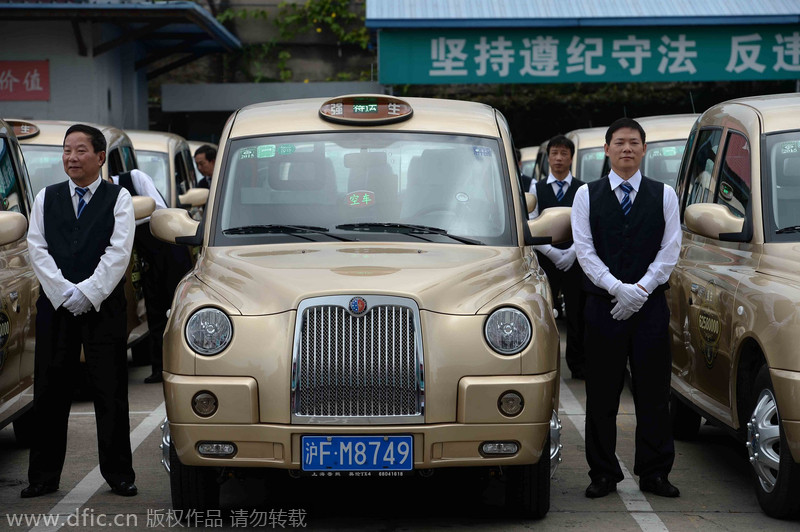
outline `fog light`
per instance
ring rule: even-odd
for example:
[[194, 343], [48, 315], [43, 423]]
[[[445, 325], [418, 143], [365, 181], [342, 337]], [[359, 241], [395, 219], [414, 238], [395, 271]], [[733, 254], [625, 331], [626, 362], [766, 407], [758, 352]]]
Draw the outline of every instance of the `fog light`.
[[198, 444], [197, 449], [199, 454], [204, 456], [219, 457], [226, 457], [233, 456], [236, 452], [236, 445], [230, 442], [202, 442]]
[[511, 417], [518, 415], [522, 410], [524, 406], [524, 402], [522, 397], [517, 391], [507, 391], [502, 394], [498, 400], [498, 407], [502, 414]]
[[214, 414], [217, 410], [218, 405], [217, 403], [217, 399], [213, 393], [206, 391], [201, 391], [194, 395], [192, 402], [192, 408], [196, 414], [202, 417], [208, 417]]
[[481, 452], [485, 455], [512, 455], [517, 453], [519, 449], [519, 443], [511, 441], [509, 442], [484, 442], [481, 446]]

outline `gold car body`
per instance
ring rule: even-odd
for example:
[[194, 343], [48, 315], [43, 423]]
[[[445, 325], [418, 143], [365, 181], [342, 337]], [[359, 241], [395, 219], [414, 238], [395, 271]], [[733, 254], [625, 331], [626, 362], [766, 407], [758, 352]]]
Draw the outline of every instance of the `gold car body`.
[[547, 179], [549, 175], [549, 167], [547, 147], [549, 143], [549, 138], [540, 145], [537, 153], [535, 167], [534, 166], [533, 182], [537, 182], [543, 179]]
[[525, 147], [520, 149], [520, 173], [527, 176], [534, 176], [535, 169], [539, 148], [537, 145], [532, 147]]
[[604, 144], [607, 127], [595, 127], [572, 130], [566, 136], [574, 143], [575, 147], [571, 171], [572, 175], [586, 183], [600, 179], [603, 175], [603, 166], [605, 158]]
[[[765, 512], [778, 517], [788, 515], [778, 501], [781, 481], [776, 455], [780, 455], [780, 474], [800, 474], [800, 357], [796, 351], [800, 342], [800, 249], [797, 228], [800, 224], [800, 96], [794, 94], [746, 98], [721, 103], [704, 112], [690, 133], [677, 190], [681, 203], [683, 242], [679, 261], [671, 277], [669, 295], [673, 355], [672, 390], [697, 412], [737, 432], [747, 443], [758, 478], [756, 490]], [[778, 411], [767, 415], [765, 425], [759, 421], [757, 374], [762, 367], [767, 367]], [[800, 500], [800, 493], [788, 494], [795, 501]]]
[[17, 438], [22, 441], [31, 434], [23, 434], [26, 420], [23, 416], [32, 406], [33, 392], [36, 301], [38, 297], [40, 286], [31, 265], [26, 238], [28, 225], [33, 200], [23, 158], [13, 131], [7, 123], [0, 119], [0, 428], [13, 421]]
[[[28, 171], [34, 198], [43, 187], [69, 179], [63, 168], [62, 156], [64, 139], [67, 129], [76, 123], [71, 121], [6, 119], [17, 133]], [[137, 168], [137, 160], [133, 144], [125, 132], [115, 127], [88, 123], [102, 132], [107, 142], [106, 162], [101, 169], [102, 178], [107, 180], [112, 175], [117, 175]], [[126, 274], [125, 292], [128, 308], [128, 345], [132, 347], [146, 338], [148, 331], [144, 301], [139, 290], [133, 286], [139, 284], [139, 263], [133, 257]]]
[[139, 169], [148, 174], [165, 200], [168, 207], [178, 207], [182, 205], [178, 199], [196, 185], [193, 155], [186, 140], [181, 136], [171, 133], [154, 131], [126, 130], [136, 151]]
[[[486, 105], [458, 101], [406, 98], [414, 114], [406, 119], [363, 125], [324, 120], [319, 112], [327, 100], [315, 99], [275, 102], [249, 106], [232, 115], [224, 130], [203, 227], [175, 208], [155, 213], [150, 224], [154, 235], [168, 241], [190, 237], [201, 226], [203, 247], [194, 270], [178, 287], [164, 338], [164, 387], [172, 443], [182, 464], [194, 466], [265, 467], [297, 470], [302, 468], [302, 438], [312, 435], [412, 435], [414, 470], [447, 467], [534, 464], [552, 450], [545, 447], [558, 401], [559, 340], [548, 285], [532, 251], [531, 236], [569, 234], [569, 209], [528, 222], [508, 127], [502, 115]], [[238, 201], [252, 201], [268, 192], [254, 188], [233, 189], [242, 179], [255, 188], [270, 167], [271, 194], [293, 194], [292, 170], [280, 170], [283, 159], [299, 166], [315, 160], [317, 171], [304, 175], [307, 180], [329, 169], [331, 206], [350, 213], [353, 185], [343, 184], [363, 170], [392, 179], [408, 192], [415, 178], [438, 186], [468, 178], [463, 169], [493, 161], [498, 186], [508, 198], [496, 209], [506, 209], [505, 244], [475, 245], [421, 233], [422, 238], [344, 229], [333, 237], [300, 237], [255, 241], [253, 245], [236, 245], [238, 236], [224, 236], [221, 226], [248, 207]], [[316, 309], [352, 305], [353, 298], [363, 298], [371, 308], [396, 305], [409, 313], [415, 359], [377, 372], [372, 376], [416, 375], [410, 385], [418, 405], [400, 414], [361, 415], [349, 410], [308, 413], [299, 402], [313, 399], [304, 392], [299, 364], [316, 356], [301, 349]], [[415, 146], [417, 159], [398, 152], [387, 155], [378, 138], [417, 138], [426, 139], [468, 138], [477, 144], [424, 178], [414, 177], [415, 166], [435, 144]], [[186, 324], [196, 312], [210, 307], [223, 311], [233, 325], [231, 343], [216, 355], [204, 356], [188, 345]], [[483, 331], [489, 317], [497, 309], [510, 307], [522, 312], [531, 325], [531, 339], [520, 352], [505, 356], [490, 348]], [[514, 417], [502, 414], [497, 401], [511, 389], [522, 395], [525, 407]], [[200, 442], [233, 442], [237, 453], [223, 459], [198, 452]], [[509, 456], [487, 456], [480, 447], [486, 441], [515, 441], [520, 448]], [[216, 411], [210, 416], [199, 415], [192, 402], [205, 391], [216, 397]], [[311, 333], [327, 334], [344, 324], [334, 315]], [[337, 161], [313, 157], [331, 134], [338, 140], [327, 145]], [[336, 375], [358, 374], [360, 361], [348, 371], [320, 354]], [[471, 197], [460, 191], [456, 201], [471, 203]], [[406, 223], [424, 224], [424, 214]], [[368, 95], [356, 97], [380, 101], [381, 96]], [[393, 348], [389, 346], [372, 354], [377, 357]], [[249, 147], [255, 138], [264, 144]], [[317, 194], [309, 184], [306, 194]]]

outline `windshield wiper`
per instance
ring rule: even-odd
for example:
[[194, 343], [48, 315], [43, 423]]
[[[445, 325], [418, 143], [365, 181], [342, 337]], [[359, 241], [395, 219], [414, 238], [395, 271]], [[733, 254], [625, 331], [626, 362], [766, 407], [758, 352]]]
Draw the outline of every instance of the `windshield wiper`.
[[296, 237], [311, 241], [316, 241], [298, 233], [308, 233], [321, 234], [340, 241], [351, 242], [355, 240], [328, 233], [330, 230], [324, 227], [292, 225], [272, 224], [266, 225], [253, 225], [237, 227], [224, 230], [223, 234], [229, 235], [238, 234], [249, 234], [280, 233], [289, 234]]
[[777, 230], [775, 234], [795, 233], [800, 232], [800, 226], [789, 226]]
[[[374, 223], [361, 223], [345, 224], [336, 226], [337, 229], [360, 231], [375, 231], [398, 232], [419, 238], [418, 234], [434, 234], [448, 237], [459, 242], [472, 245], [485, 245], [481, 241], [461, 236], [451, 234], [443, 229], [429, 226], [398, 223], [376, 222]], [[422, 240], [430, 240], [424, 238]]]

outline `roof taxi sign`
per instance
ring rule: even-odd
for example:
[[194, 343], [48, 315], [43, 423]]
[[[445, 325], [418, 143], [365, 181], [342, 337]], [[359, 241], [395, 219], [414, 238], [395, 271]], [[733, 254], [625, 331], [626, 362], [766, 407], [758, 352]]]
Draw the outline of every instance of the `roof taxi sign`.
[[38, 127], [32, 123], [18, 120], [5, 120], [12, 128], [17, 139], [23, 139], [35, 137], [40, 131]]
[[406, 102], [400, 99], [383, 95], [365, 95], [363, 96], [344, 96], [331, 99], [327, 101], [321, 106], [319, 113], [322, 118], [335, 123], [370, 125], [379, 125], [402, 121], [411, 117], [413, 113], [411, 106]]

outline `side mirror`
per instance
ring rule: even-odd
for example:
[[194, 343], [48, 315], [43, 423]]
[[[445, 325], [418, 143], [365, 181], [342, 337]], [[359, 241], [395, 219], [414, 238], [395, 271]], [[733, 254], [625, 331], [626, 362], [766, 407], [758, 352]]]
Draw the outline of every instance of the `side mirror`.
[[198, 187], [188, 190], [185, 194], [179, 195], [178, 200], [181, 205], [187, 205], [193, 207], [198, 207], [206, 205], [209, 194], [209, 189]]
[[17, 241], [21, 239], [25, 236], [28, 226], [28, 222], [24, 215], [18, 212], [4, 211], [0, 211], [0, 246], [9, 244]]
[[535, 195], [531, 193], [525, 193], [525, 198], [527, 209], [528, 214], [532, 213], [535, 208], [537, 204], [537, 199]]
[[708, 203], [699, 203], [687, 206], [684, 213], [684, 221], [688, 229], [693, 232], [705, 237], [720, 240], [725, 240], [726, 235], [742, 233], [744, 226], [744, 219], [735, 216], [723, 205]]
[[157, 238], [166, 242], [175, 244], [198, 245], [202, 245], [202, 234], [200, 234], [200, 222], [192, 219], [186, 210], [177, 208], [168, 208], [166, 209], [160, 209], [152, 213], [150, 221], [150, 229], [152, 234]]
[[148, 196], [133, 196], [132, 199], [135, 219], [140, 220], [149, 217], [155, 210], [155, 200]]
[[527, 222], [530, 233], [534, 240], [531, 244], [546, 244], [550, 243], [555, 244], [572, 240], [571, 217], [571, 207], [553, 207], [544, 210], [536, 219]]

